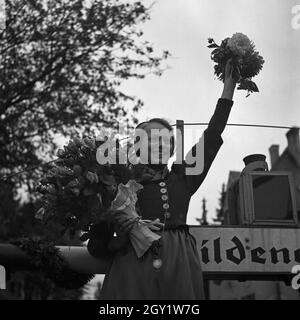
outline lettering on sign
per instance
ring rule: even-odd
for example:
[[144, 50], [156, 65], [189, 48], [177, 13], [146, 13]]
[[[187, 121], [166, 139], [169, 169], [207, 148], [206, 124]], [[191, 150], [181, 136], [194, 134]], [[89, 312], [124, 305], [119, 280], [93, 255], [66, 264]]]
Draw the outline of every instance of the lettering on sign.
[[296, 228], [269, 228], [259, 227], [255, 228], [225, 227], [194, 227], [190, 226], [190, 231], [197, 241], [197, 247], [203, 271], [212, 272], [226, 272], [243, 273], [247, 272], [252, 273], [260, 272], [272, 273], [274, 272], [291, 273], [292, 266], [300, 264], [300, 229]]

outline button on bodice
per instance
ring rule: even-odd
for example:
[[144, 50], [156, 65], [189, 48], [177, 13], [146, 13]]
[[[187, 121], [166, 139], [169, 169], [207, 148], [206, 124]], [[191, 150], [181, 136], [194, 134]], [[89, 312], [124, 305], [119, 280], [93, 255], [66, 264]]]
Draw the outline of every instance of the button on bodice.
[[143, 185], [144, 187], [138, 195], [138, 203], [140, 210], [143, 219], [148, 219], [153, 220], [159, 218], [162, 222], [165, 220], [166, 225], [171, 224], [186, 224], [186, 217], [190, 200], [190, 196], [184, 179], [176, 174], [171, 172], [167, 180], [145, 182]]

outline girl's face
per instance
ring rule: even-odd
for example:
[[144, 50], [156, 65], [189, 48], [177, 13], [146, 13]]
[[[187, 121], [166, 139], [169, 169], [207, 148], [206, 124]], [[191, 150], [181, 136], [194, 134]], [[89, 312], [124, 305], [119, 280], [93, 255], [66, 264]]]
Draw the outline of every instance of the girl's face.
[[173, 147], [171, 140], [171, 137], [173, 137], [173, 133], [162, 124], [157, 122], [150, 122], [143, 125], [136, 129], [136, 139], [137, 143], [135, 145], [136, 150], [139, 151], [139, 156], [142, 163], [147, 164], [167, 164], [170, 158]]

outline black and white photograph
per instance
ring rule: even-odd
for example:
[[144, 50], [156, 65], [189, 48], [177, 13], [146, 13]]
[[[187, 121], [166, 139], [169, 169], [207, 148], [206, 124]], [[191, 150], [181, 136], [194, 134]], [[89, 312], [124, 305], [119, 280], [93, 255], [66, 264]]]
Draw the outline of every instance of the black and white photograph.
[[[97, 304], [94, 318], [185, 314], [200, 316], [205, 301], [228, 300], [300, 300], [300, 0], [0, 0], [0, 300], [95, 300]], [[139, 309], [132, 304], [139, 301]]]

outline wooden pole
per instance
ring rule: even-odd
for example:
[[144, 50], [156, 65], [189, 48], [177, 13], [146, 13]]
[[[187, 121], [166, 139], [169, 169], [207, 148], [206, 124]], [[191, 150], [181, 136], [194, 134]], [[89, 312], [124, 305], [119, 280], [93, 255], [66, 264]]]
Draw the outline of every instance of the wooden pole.
[[33, 268], [30, 259], [23, 251], [16, 246], [9, 244], [0, 244], [0, 264], [9, 269], [22, 270], [34, 269]]
[[[90, 255], [86, 247], [74, 246], [58, 246], [62, 255], [69, 265], [72, 270], [82, 273], [105, 274], [107, 267], [109, 263], [109, 260], [103, 260], [97, 259]], [[3, 265], [5, 268], [13, 270], [31, 270], [35, 268], [31, 261], [30, 257], [26, 255], [23, 251], [16, 246], [9, 244], [0, 244], [0, 265]]]
[[184, 159], [184, 121], [182, 120], [176, 120], [176, 162], [181, 163]]
[[105, 274], [108, 266], [109, 266], [110, 260], [100, 259], [95, 258], [90, 255], [86, 247], [79, 247], [81, 246], [76, 247], [72, 246], [73, 247], [63, 247], [59, 247], [61, 253], [64, 257], [70, 266], [75, 271], [83, 273]]

